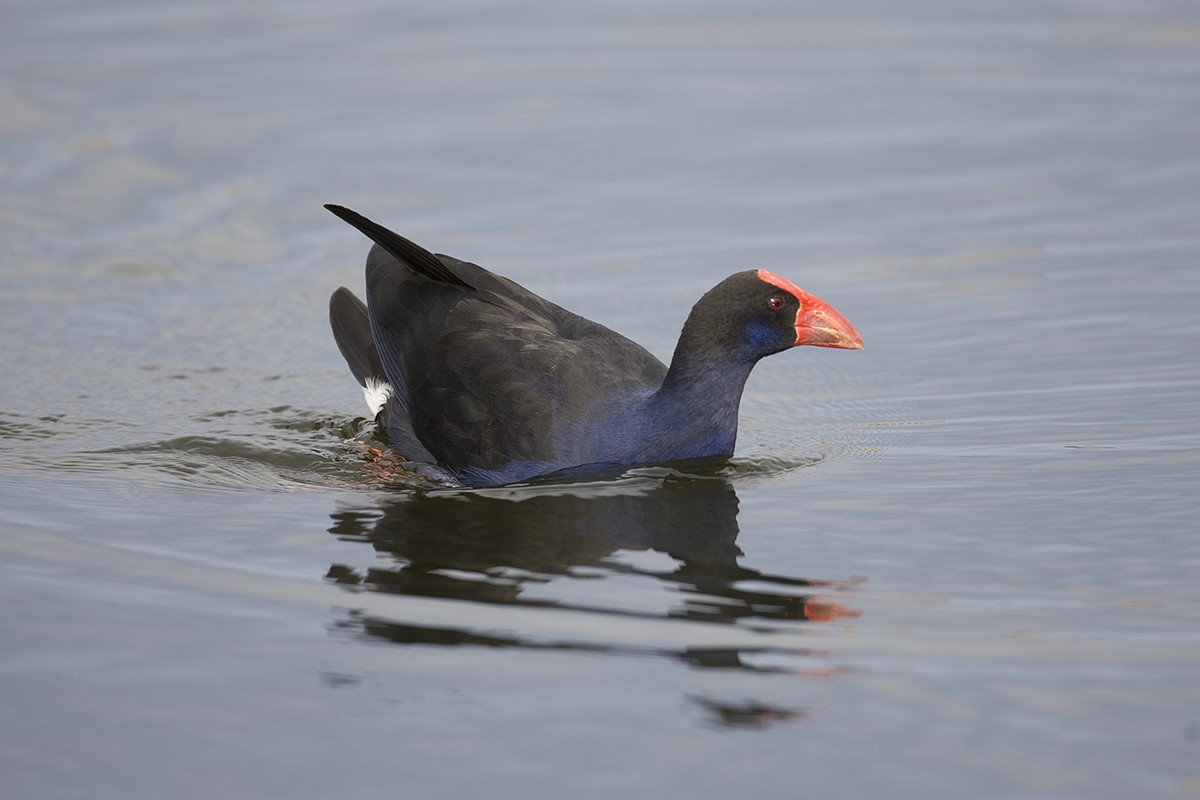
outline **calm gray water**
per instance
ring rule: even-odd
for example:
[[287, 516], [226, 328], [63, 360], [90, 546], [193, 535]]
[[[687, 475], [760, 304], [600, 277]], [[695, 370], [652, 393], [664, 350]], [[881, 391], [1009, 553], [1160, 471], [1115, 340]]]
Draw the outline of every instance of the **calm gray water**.
[[[1200, 796], [1200, 87], [1200, 11], [1193, 2], [913, 3], [758, 2], [464, 3], [25, 2], [0, 2], [0, 337], [0, 783], [11, 798], [746, 797], [1139, 798]], [[794, 350], [760, 363], [745, 392], [738, 457], [719, 470], [638, 469], [611, 481], [477, 491], [420, 491], [389, 481], [350, 439], [372, 437], [359, 392], [326, 330], [326, 298], [341, 283], [359, 290], [367, 241], [320, 207], [342, 202], [435, 249], [477, 261], [668, 356], [689, 304], [729, 271], [765, 266], [835, 304], [863, 333], [865, 351]]]

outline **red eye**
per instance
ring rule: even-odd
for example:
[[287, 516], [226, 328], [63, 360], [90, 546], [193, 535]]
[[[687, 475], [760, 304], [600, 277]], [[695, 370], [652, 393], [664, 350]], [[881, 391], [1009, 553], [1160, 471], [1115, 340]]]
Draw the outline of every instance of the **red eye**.
[[784, 298], [777, 295], [771, 297], [768, 302], [768, 305], [771, 310], [777, 311], [783, 308], [785, 304]]

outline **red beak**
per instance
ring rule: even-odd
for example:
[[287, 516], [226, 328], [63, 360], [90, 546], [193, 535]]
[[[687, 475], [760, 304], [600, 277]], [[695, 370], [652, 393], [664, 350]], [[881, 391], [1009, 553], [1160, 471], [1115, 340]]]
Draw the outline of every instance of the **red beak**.
[[761, 268], [757, 273], [759, 279], [788, 292], [797, 298], [800, 304], [795, 320], [796, 340], [792, 346], [810, 345], [846, 349], [863, 349], [861, 338], [851, 323], [834, 308], [818, 298], [804, 291], [790, 281]]
[[795, 326], [797, 337], [795, 345], [810, 345], [846, 349], [862, 349], [862, 339], [851, 323], [838, 311], [823, 301], [810, 294], [802, 293], [800, 297], [801, 305], [796, 317]]

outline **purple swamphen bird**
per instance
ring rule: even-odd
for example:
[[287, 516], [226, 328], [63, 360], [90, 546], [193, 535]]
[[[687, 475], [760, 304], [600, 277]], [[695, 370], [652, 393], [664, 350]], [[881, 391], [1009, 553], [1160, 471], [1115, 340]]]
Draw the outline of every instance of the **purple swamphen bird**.
[[516, 283], [472, 263], [431, 252], [347, 208], [327, 204], [330, 211], [375, 241], [366, 262], [366, 305], [344, 286], [330, 300], [330, 321], [336, 341], [396, 453], [409, 460], [431, 464], [466, 486], [489, 486], [515, 482], [588, 465], [637, 465], [733, 454], [740, 397], [753, 365], [761, 358], [802, 344], [859, 350], [863, 343], [853, 326], [837, 310], [782, 278], [763, 269], [735, 273], [718, 284], [697, 302], [685, 322], [669, 367], [630, 339], [545, 300]]

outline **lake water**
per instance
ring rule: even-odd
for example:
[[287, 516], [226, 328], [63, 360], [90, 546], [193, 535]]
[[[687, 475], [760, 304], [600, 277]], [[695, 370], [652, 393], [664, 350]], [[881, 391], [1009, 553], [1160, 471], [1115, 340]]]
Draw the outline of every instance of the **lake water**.
[[[0, 235], [0, 781], [11, 798], [745, 797], [1036, 798], [1200, 798], [1200, 7], [1182, 2], [935, 3], [736, 2], [193, 3], [10, 1], [0, 7]], [[479, 262], [668, 356], [691, 302], [730, 271], [763, 266], [835, 304], [863, 334], [865, 351], [795, 350], [761, 362], [746, 389], [737, 457], [719, 469], [644, 468], [611, 480], [477, 491], [424, 491], [396, 483], [350, 439], [369, 440], [373, 428], [325, 323], [327, 296], [340, 284], [361, 292], [367, 241], [320, 207], [345, 203], [431, 248]]]

